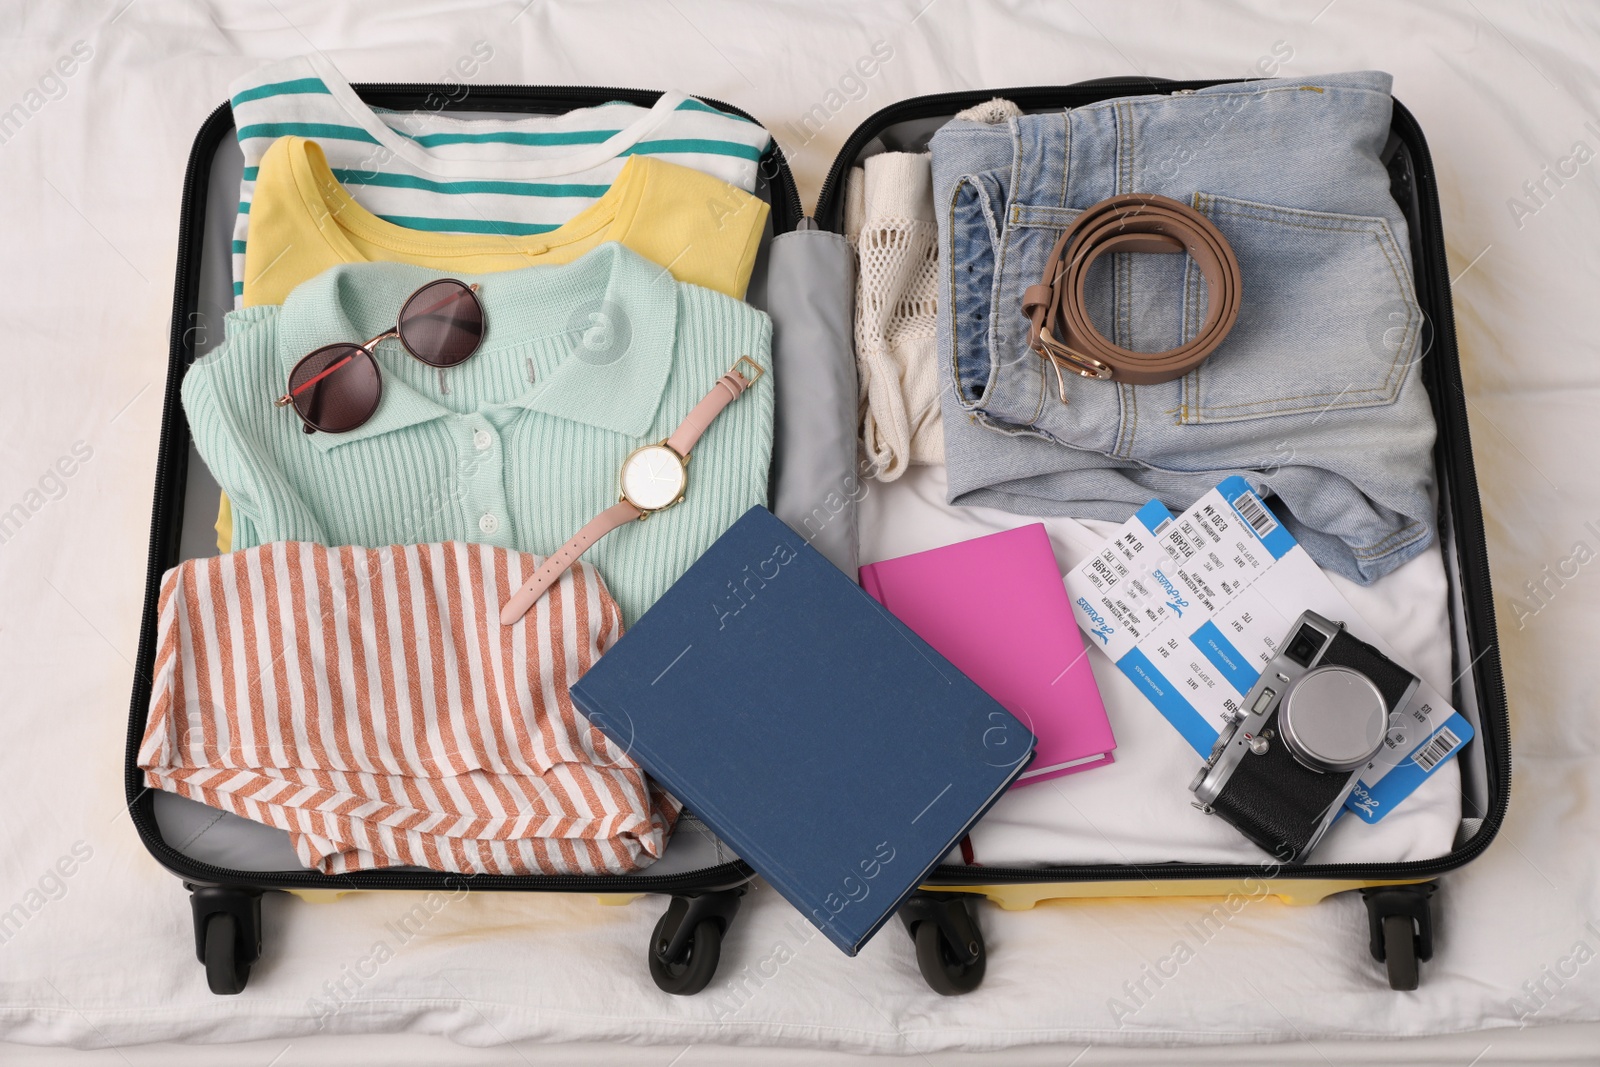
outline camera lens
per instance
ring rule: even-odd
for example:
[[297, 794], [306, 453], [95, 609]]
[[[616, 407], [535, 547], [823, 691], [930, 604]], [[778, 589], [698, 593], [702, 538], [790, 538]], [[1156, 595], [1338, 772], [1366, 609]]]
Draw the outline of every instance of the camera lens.
[[1278, 721], [1283, 737], [1298, 760], [1312, 769], [1324, 772], [1346, 772], [1356, 770], [1372, 758], [1382, 746], [1387, 727], [1388, 713], [1382, 694], [1368, 677], [1348, 667], [1323, 665], [1304, 674], [1286, 693]]

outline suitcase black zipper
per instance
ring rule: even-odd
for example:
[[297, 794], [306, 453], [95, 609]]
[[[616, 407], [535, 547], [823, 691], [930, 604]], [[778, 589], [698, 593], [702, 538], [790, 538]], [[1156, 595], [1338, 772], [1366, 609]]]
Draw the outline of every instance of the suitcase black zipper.
[[[176, 553], [171, 486], [184, 483], [187, 435], [180, 455], [174, 421], [182, 375], [172, 373], [188, 364], [186, 310], [194, 305], [198, 282], [193, 266], [201, 228], [191, 224], [205, 170], [222, 136], [233, 126], [227, 104], [216, 109], [202, 127], [185, 176], [167, 386], [158, 459], [158, 480], [125, 769], [130, 816], [151, 854], [181, 877], [205, 884], [330, 889], [439, 889], [465, 883], [482, 890], [612, 892], [715, 888], [746, 881], [752, 872], [742, 861], [670, 876], [453, 875], [442, 872], [364, 872], [336, 877], [303, 870], [279, 872], [234, 872], [189, 859], [162, 841], [135, 762], [151, 686], [156, 598], [160, 577]], [[1436, 358], [1426, 364], [1439, 382], [1431, 393], [1445, 448], [1438, 457], [1449, 472], [1452, 526], [1467, 587], [1463, 591], [1470, 648], [1486, 649], [1472, 665], [1481, 711], [1479, 740], [1487, 754], [1489, 806], [1480, 829], [1466, 845], [1437, 860], [1392, 864], [1335, 864], [1281, 869], [1275, 877], [1346, 879], [1426, 878], [1457, 868], [1482, 853], [1497, 833], [1508, 806], [1511, 776], [1509, 737], [1480, 502], [1472, 462], [1464, 394], [1456, 360], [1444, 370]], [[1156, 87], [1168, 92], [1202, 88], [1217, 81], [1165, 82], [1130, 77], [1055, 89], [1035, 87], [924, 96], [883, 108], [852, 133], [832, 165], [818, 198], [816, 217], [824, 228], [838, 231], [838, 198], [844, 173], [871, 138], [895, 122], [946, 115], [996, 96], [1009, 98], [1025, 109], [1070, 106], [1106, 98], [1105, 89]], [[1240, 878], [1260, 874], [1257, 864], [1139, 864], [1028, 868], [941, 866], [928, 883], [954, 886], [1017, 883]], [[1440, 214], [1427, 145], [1414, 118], [1397, 102], [1394, 121], [1415, 157], [1414, 180], [1429, 185], [1417, 202], [1426, 216], [1429, 277], [1449, 279]], [[575, 104], [621, 98], [647, 107], [657, 95], [633, 90], [488, 86], [472, 90], [509, 110], [529, 110], [528, 93]], [[801, 218], [800, 198], [776, 143], [774, 232], [788, 232]], [[1435, 351], [1456, 349], [1448, 286], [1432, 295]], [[437, 85], [362, 85], [371, 102], [439, 94]], [[711, 105], [747, 117], [744, 111], [709, 99]]]
[[[451, 101], [443, 86], [418, 83], [359, 83], [352, 86], [366, 103], [382, 107], [393, 106], [385, 100], [390, 100], [402, 107], [416, 98], [444, 100], [439, 110], [482, 110], [538, 113], [551, 110], [540, 105], [547, 101], [559, 103], [564, 111], [618, 100], [648, 108], [661, 96], [660, 92], [610, 87], [530, 86], [505, 85], [465, 86], [466, 92], [458, 101]], [[804, 215], [796, 184], [777, 140], [773, 139], [758, 169], [769, 178], [773, 191], [772, 223], [774, 234], [792, 231]], [[701, 102], [759, 125], [759, 121], [742, 109], [710, 97], [697, 97]]]
[[996, 97], [1011, 100], [1024, 110], [1071, 108], [1110, 97], [1104, 90], [1141, 88], [1162, 92], [1190, 90], [1218, 83], [1214, 81], [1173, 82], [1163, 79], [1130, 77], [1105, 79], [1057, 87], [1018, 87], [988, 91], [967, 91], [925, 95], [888, 105], [870, 117], [848, 137], [830, 168], [819, 193], [813, 216], [822, 228], [838, 232], [843, 230], [841, 197], [845, 175], [865, 146], [885, 129], [900, 122], [923, 118], [946, 117]]

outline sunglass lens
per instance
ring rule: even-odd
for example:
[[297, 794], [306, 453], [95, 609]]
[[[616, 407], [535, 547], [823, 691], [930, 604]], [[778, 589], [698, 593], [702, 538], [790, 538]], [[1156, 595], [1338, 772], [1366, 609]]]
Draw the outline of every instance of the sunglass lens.
[[297, 363], [290, 375], [289, 394], [301, 418], [310, 426], [323, 432], [340, 433], [355, 429], [369, 419], [377, 408], [381, 394], [381, 383], [378, 367], [368, 352], [357, 345], [340, 344], [325, 347], [312, 352]]
[[461, 363], [474, 353], [482, 341], [485, 329], [483, 309], [473, 291], [461, 281], [446, 279], [427, 284], [409, 298], [400, 313], [398, 327], [401, 341], [415, 357], [435, 367], [450, 367]]

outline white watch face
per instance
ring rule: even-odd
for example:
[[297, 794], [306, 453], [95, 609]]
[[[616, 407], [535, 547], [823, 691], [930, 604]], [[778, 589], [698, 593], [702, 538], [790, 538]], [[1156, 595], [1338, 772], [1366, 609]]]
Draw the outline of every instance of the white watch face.
[[621, 489], [624, 496], [643, 511], [659, 510], [671, 504], [683, 494], [686, 483], [686, 473], [682, 460], [675, 452], [663, 445], [651, 445], [639, 449], [628, 457], [624, 464], [621, 475]]

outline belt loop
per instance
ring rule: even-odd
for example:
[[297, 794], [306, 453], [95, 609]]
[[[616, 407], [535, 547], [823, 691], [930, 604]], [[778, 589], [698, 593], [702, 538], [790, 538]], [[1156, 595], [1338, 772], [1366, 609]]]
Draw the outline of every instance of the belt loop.
[[1070, 177], [1073, 171], [1071, 164], [1073, 118], [1075, 112], [1068, 110], [1061, 114], [1063, 143], [1061, 165], [1061, 179], [1058, 206], [1063, 209], [1069, 209], [1071, 202]]
[[1007, 220], [1011, 219], [1011, 208], [1018, 203], [1033, 203], [1031, 192], [1039, 164], [1037, 160], [1038, 154], [1039, 123], [1020, 123], [1015, 117], [1005, 120], [1011, 140], [1012, 157], [1007, 194]]

